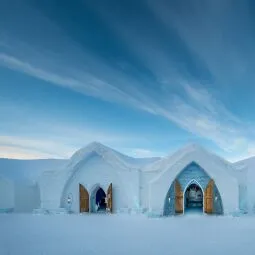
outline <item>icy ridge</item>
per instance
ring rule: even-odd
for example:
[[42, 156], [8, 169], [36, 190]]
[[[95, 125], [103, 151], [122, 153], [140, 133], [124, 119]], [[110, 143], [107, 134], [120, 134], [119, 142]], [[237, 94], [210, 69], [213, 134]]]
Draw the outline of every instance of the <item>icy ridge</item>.
[[[118, 152], [102, 144], [97, 142], [94, 142], [83, 148], [79, 150], [71, 157], [70, 162], [68, 167], [70, 168], [74, 168], [78, 163], [90, 157], [92, 152], [93, 152], [100, 156], [110, 164], [115, 167], [117, 167], [126, 170], [136, 170], [140, 168], [135, 162], [136, 160], [140, 160], [141, 159], [136, 159], [125, 155]], [[130, 162], [133, 161], [133, 163]]]
[[142, 171], [157, 171], [161, 168], [161, 173], [163, 171], [167, 168], [174, 165], [184, 158], [187, 157], [192, 154], [198, 158], [198, 159], [205, 156], [213, 160], [211, 161], [219, 165], [220, 165], [229, 171], [232, 172], [234, 169], [231, 163], [220, 157], [208, 151], [199, 145], [195, 144], [190, 144], [182, 148], [173, 154], [159, 160], [151, 164], [144, 167]]

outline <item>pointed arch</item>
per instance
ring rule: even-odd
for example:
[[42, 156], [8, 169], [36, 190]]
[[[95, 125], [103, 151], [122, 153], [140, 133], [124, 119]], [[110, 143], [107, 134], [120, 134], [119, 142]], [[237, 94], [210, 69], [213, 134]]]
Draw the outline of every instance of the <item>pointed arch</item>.
[[[187, 190], [192, 184], [196, 184], [201, 190], [203, 194], [203, 213], [204, 211], [204, 207], [205, 209], [204, 203], [205, 199], [204, 201], [204, 191], [201, 185], [197, 180], [193, 179], [186, 185], [186, 186], [183, 192], [183, 194], [184, 196]], [[183, 215], [185, 212], [185, 202], [183, 198]]]
[[90, 212], [94, 212], [94, 213], [98, 211], [97, 204], [97, 196], [98, 190], [99, 192], [104, 194], [104, 197], [106, 197], [105, 191], [104, 190], [101, 186], [100, 184], [95, 184], [92, 188], [90, 194]]
[[223, 205], [220, 193], [216, 185], [213, 180], [210, 176], [200, 165], [193, 161], [192, 161], [177, 174], [174, 180], [171, 184], [167, 192], [164, 200], [163, 215], [165, 216], [184, 213], [185, 208], [184, 203], [184, 195], [187, 188], [194, 182], [201, 190], [203, 194], [203, 212], [210, 214], [216, 214], [220, 215], [224, 214]]

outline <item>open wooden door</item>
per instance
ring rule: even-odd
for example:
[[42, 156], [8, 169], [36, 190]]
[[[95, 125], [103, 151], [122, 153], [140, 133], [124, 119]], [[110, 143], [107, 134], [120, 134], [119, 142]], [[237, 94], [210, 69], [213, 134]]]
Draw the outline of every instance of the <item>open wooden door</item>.
[[176, 214], [180, 214], [183, 213], [183, 193], [181, 187], [181, 186], [178, 180], [175, 180], [175, 212]]
[[79, 188], [80, 200], [80, 213], [85, 212], [89, 212], [89, 196], [88, 192], [85, 187], [81, 184], [79, 184]]
[[208, 214], [212, 214], [213, 212], [213, 199], [214, 191], [213, 193], [214, 187], [214, 181], [211, 179], [208, 184], [205, 190], [204, 195], [204, 212]]
[[108, 188], [107, 193], [107, 211], [111, 213], [112, 213], [113, 209], [113, 206], [112, 199], [113, 201], [112, 196], [112, 183], [111, 183]]

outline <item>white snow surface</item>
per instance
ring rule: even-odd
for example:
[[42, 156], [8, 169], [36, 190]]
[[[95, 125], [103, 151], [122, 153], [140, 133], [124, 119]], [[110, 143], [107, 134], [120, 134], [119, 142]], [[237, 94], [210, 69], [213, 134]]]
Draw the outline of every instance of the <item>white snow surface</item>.
[[238, 255], [242, 254], [249, 255], [255, 255], [255, 244], [254, 240], [255, 232], [255, 217], [227, 217], [201, 216], [195, 215], [165, 218], [148, 218], [144, 216], [131, 215], [52, 215], [48, 216], [44, 215], [0, 215], [0, 255], [18, 255], [22, 254], [31, 255], [68, 255], [72, 254], [79, 255], [111, 255], [115, 254], [122, 255], [181, 255], [185, 254], [208, 255], [227, 255], [225, 254]]

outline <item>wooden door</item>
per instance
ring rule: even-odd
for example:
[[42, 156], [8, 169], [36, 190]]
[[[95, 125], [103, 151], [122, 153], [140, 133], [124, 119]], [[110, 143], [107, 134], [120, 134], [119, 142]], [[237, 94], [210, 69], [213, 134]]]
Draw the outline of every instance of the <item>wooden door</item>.
[[204, 195], [204, 212], [208, 214], [212, 214], [213, 212], [213, 199], [214, 193], [213, 195], [214, 191], [213, 193], [214, 187], [214, 181], [211, 179], [208, 184], [205, 190]]
[[80, 200], [80, 210], [81, 214], [83, 212], [89, 212], [89, 196], [88, 192], [85, 187], [81, 184], [79, 184], [79, 188]]
[[108, 210], [111, 214], [113, 210], [113, 203], [112, 199], [113, 201], [112, 192], [112, 183], [111, 183], [108, 188], [107, 193], [107, 212]]
[[175, 213], [179, 214], [183, 213], [183, 193], [181, 187], [181, 186], [178, 180], [175, 180]]

